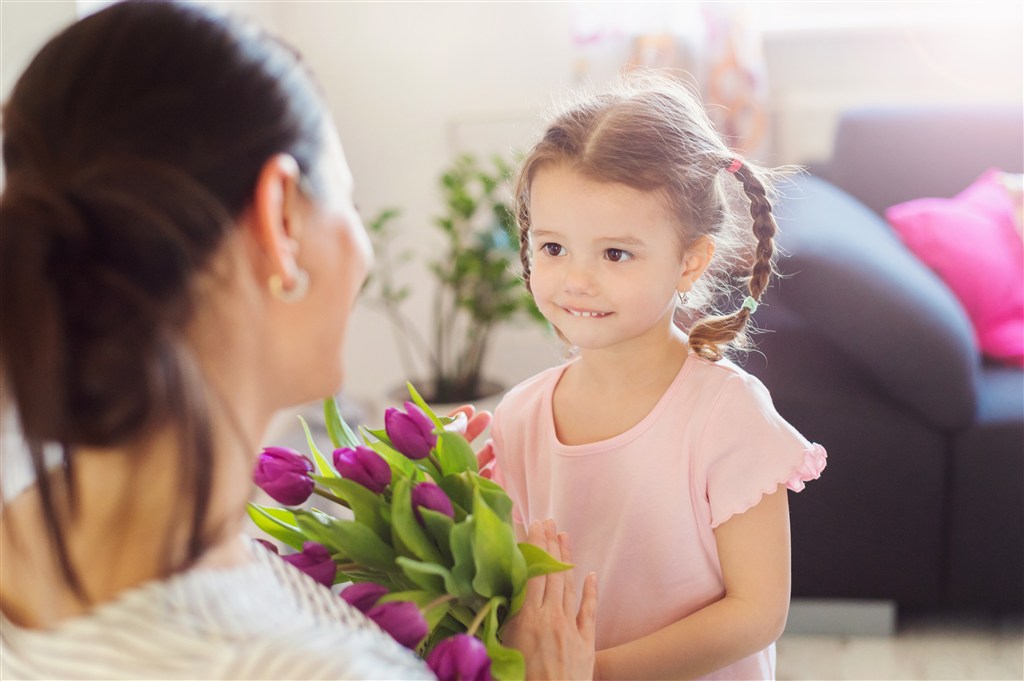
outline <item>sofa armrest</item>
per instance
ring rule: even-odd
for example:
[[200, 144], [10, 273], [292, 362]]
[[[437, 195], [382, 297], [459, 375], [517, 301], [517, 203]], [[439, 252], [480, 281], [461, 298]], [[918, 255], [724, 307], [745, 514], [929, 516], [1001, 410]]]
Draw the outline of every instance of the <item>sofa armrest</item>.
[[940, 429], [960, 429], [973, 421], [977, 403], [975, 380], [981, 366], [973, 329], [963, 309], [944, 283], [901, 244], [885, 221], [855, 199], [818, 177], [800, 176], [785, 183], [776, 211], [780, 228], [779, 245], [784, 256], [778, 265], [783, 276], [768, 296], [800, 316], [803, 323], [854, 361], [885, 393]]

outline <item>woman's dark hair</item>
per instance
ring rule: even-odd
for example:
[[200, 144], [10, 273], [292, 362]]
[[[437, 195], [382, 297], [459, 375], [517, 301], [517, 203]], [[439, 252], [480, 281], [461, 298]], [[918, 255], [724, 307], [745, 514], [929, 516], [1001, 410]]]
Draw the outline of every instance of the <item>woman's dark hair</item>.
[[[0, 203], [0, 376], [16, 405], [22, 432], [30, 451], [52, 542], [66, 580], [79, 597], [87, 598], [67, 551], [65, 527], [76, 508], [73, 462], [76, 448], [126, 445], [159, 425], [172, 424], [179, 435], [181, 488], [192, 496], [189, 539], [184, 564], [168, 565], [168, 572], [192, 564], [211, 540], [207, 523], [213, 465], [208, 392], [182, 334], [192, 315], [195, 275], [205, 268], [250, 200], [261, 167], [275, 153], [291, 154], [314, 189], [325, 114], [319, 91], [295, 52], [248, 25], [195, 5], [173, 2], [128, 2], [111, 6], [68, 27], [41, 50], [17, 82], [3, 110], [3, 158], [7, 181]], [[49, 477], [42, 455], [46, 442], [61, 446], [65, 484], [56, 486]]]

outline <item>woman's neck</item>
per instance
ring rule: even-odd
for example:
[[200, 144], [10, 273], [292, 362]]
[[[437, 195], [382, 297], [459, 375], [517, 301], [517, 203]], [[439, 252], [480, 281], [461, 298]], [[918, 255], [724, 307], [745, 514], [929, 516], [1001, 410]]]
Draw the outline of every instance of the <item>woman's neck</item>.
[[[0, 549], [5, 557], [0, 569], [0, 606], [8, 618], [23, 626], [45, 629], [147, 582], [167, 576], [186, 561], [192, 514], [191, 482], [182, 473], [181, 439], [173, 429], [165, 428], [124, 448], [78, 448], [74, 454], [74, 495], [69, 495], [63, 471], [53, 471], [48, 479], [57, 509], [65, 517], [64, 540], [70, 562], [88, 599], [79, 599], [67, 583], [49, 537], [38, 484], [8, 504], [0, 518]], [[243, 527], [245, 503], [251, 490], [250, 477], [253, 453], [240, 440], [239, 433], [222, 419], [213, 417], [220, 410], [212, 408], [214, 443], [212, 452], [211, 495], [205, 531], [217, 530], [194, 565], [206, 567], [226, 567], [246, 560], [246, 554], [237, 538]], [[67, 508], [69, 498], [76, 498], [76, 508]]]

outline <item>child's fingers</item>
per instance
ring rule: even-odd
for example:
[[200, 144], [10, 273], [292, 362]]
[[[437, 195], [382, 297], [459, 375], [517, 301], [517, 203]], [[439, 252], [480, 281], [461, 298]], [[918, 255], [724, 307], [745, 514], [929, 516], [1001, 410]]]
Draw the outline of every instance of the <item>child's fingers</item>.
[[[559, 572], [548, 574], [545, 579], [545, 590], [544, 599], [554, 605], [561, 606], [564, 596], [564, 573]], [[562, 554], [557, 534], [557, 528], [553, 519], [547, 519], [544, 524], [546, 544], [546, 550], [552, 556], [557, 558]]]
[[[525, 603], [535, 609], [539, 609], [543, 603], [545, 595], [546, 580], [542, 577], [535, 577], [527, 581]], [[533, 521], [528, 528], [527, 539], [528, 542], [542, 548], [547, 547], [544, 524], [540, 521]]]
[[589, 573], [586, 578], [584, 584], [582, 601], [576, 618], [577, 628], [589, 646], [593, 647], [596, 636], [596, 623], [598, 600], [598, 594], [597, 577], [595, 573]]
[[[572, 613], [576, 607], [576, 595], [575, 578], [569, 577], [564, 578], [565, 585], [563, 599], [563, 606], [567, 614]], [[572, 563], [572, 558], [569, 546], [569, 538], [567, 533], [563, 532], [558, 535], [560, 550], [560, 560], [567, 563]]]
[[495, 457], [493, 445], [493, 441], [488, 439], [476, 455], [479, 469], [484, 477], [489, 477], [487, 474], [495, 461]]

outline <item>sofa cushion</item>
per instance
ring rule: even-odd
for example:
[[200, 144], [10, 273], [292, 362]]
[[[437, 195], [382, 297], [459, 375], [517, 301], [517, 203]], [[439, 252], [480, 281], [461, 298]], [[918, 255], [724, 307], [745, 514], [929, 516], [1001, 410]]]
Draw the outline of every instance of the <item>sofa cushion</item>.
[[968, 187], [952, 198], [923, 198], [895, 205], [886, 210], [885, 215], [907, 247], [944, 280], [963, 305], [973, 324], [980, 348], [986, 355], [1017, 365], [1024, 365], [1024, 247], [1015, 225], [1015, 207], [997, 169], [990, 169]]
[[[971, 325], [961, 305], [941, 280], [906, 249], [883, 218], [840, 189], [817, 177], [799, 176], [779, 188], [782, 197], [777, 206], [780, 251], [789, 255], [778, 260], [782, 277], [763, 299], [769, 309], [774, 301], [800, 314], [802, 323], [851, 359], [878, 387], [880, 392], [941, 430], [961, 430], [974, 420], [976, 408], [975, 382], [980, 363]], [[772, 314], [768, 311], [754, 318], [765, 322]]]

